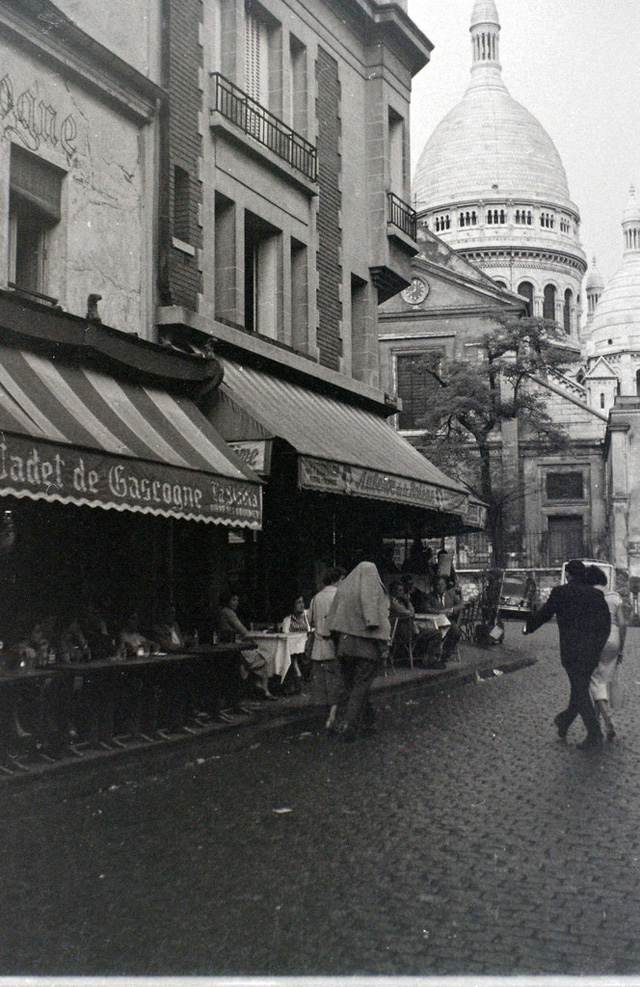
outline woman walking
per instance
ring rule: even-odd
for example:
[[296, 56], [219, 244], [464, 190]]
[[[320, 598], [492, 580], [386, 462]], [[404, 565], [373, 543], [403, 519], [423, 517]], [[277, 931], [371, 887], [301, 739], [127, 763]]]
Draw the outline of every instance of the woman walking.
[[589, 583], [602, 591], [611, 615], [611, 628], [609, 636], [602, 651], [598, 665], [591, 676], [590, 691], [597, 713], [604, 720], [606, 740], [614, 741], [616, 734], [611, 712], [610, 686], [617, 665], [622, 662], [624, 645], [626, 636], [626, 622], [621, 595], [612, 590], [607, 590], [607, 576], [598, 566], [592, 565], [587, 567], [586, 579]]

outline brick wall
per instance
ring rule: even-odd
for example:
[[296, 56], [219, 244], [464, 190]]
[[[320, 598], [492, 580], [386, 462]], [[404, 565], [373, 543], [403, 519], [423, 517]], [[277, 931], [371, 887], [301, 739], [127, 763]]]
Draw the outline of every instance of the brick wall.
[[320, 47], [316, 63], [317, 98], [316, 104], [319, 195], [317, 222], [318, 247], [317, 260], [319, 283], [317, 298], [319, 317], [317, 343], [320, 353], [320, 363], [338, 370], [342, 347], [340, 333], [340, 324], [342, 317], [342, 304], [340, 294], [342, 271], [340, 260], [342, 233], [340, 225], [341, 196], [340, 185], [341, 163], [339, 143], [341, 129], [340, 112], [340, 87], [337, 62]]
[[189, 175], [189, 221], [186, 225], [182, 216], [182, 235], [188, 229], [188, 237], [180, 236], [196, 250], [195, 257], [173, 247], [170, 251], [170, 288], [173, 303], [196, 310], [202, 281], [199, 265], [199, 249], [202, 245], [202, 232], [199, 223], [199, 208], [202, 202], [202, 185], [199, 179], [199, 166], [202, 149], [202, 137], [200, 131], [200, 113], [202, 106], [202, 95], [200, 87], [200, 71], [202, 60], [199, 27], [202, 15], [202, 0], [171, 0], [169, 52], [170, 126], [169, 151], [170, 214], [172, 227], [176, 208], [174, 178], [176, 165]]

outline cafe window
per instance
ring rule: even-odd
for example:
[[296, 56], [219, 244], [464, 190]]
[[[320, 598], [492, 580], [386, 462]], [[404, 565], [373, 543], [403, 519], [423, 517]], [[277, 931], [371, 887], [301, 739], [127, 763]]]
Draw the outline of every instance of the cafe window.
[[424, 427], [423, 423], [429, 403], [429, 397], [439, 385], [427, 370], [422, 354], [417, 354], [396, 355], [397, 392], [403, 403], [403, 410], [399, 413], [398, 426], [400, 430], [417, 430]]
[[31, 294], [46, 297], [47, 283], [47, 252], [50, 232], [60, 222], [62, 184], [64, 172], [16, 145], [11, 146], [10, 172], [9, 237], [9, 260], [8, 281], [10, 286]]
[[576, 472], [548, 473], [546, 476], [546, 496], [549, 501], [584, 500], [584, 477], [582, 472]]

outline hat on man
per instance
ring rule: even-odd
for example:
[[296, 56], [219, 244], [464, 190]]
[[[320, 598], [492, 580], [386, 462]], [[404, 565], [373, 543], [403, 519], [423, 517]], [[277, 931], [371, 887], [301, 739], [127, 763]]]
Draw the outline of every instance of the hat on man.
[[566, 564], [565, 570], [568, 576], [577, 581], [585, 581], [586, 573], [586, 568], [583, 562], [574, 558]]

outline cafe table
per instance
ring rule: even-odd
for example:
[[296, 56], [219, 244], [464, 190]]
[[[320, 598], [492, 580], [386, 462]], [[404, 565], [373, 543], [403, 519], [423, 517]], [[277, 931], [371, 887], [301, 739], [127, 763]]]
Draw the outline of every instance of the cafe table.
[[451, 625], [449, 618], [443, 613], [433, 613], [429, 614], [423, 613], [416, 613], [413, 618], [414, 627], [418, 632], [422, 627], [431, 629], [435, 628], [439, 630], [444, 639], [448, 630]]
[[304, 652], [307, 636], [307, 631], [285, 633], [281, 632], [264, 632], [252, 631], [251, 638], [256, 641], [256, 646], [261, 655], [267, 660], [270, 677], [276, 675], [283, 681], [291, 664], [291, 656]]

